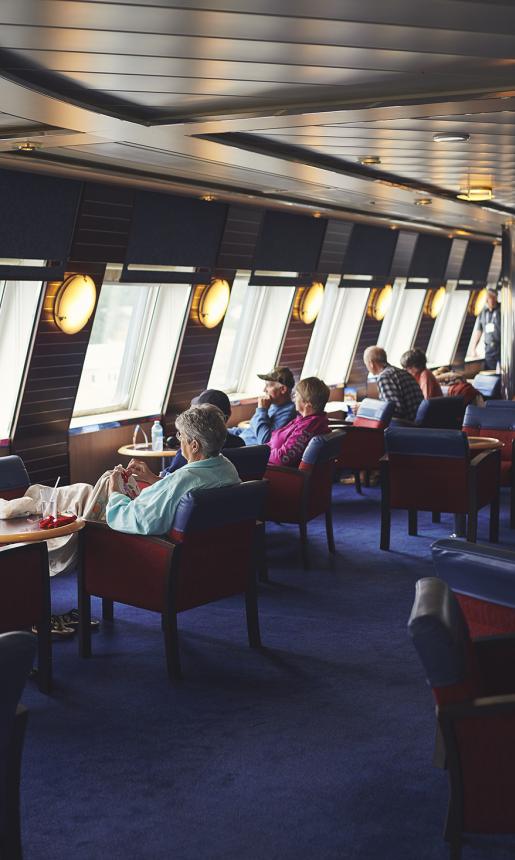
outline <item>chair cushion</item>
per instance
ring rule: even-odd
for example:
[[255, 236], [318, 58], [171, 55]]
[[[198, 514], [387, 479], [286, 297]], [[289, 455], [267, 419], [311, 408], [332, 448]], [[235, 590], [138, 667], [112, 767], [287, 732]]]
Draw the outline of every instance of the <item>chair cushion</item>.
[[225, 449], [224, 447], [223, 455], [232, 462], [236, 469], [241, 480], [246, 482], [263, 479], [270, 455], [270, 445], [250, 445], [245, 447]]
[[405, 455], [417, 455], [427, 457], [450, 458], [462, 458], [468, 456], [469, 449], [466, 434], [460, 431], [425, 428], [410, 428], [391, 426], [385, 432], [385, 445], [387, 453], [397, 453]]
[[389, 424], [393, 416], [394, 408], [394, 403], [391, 401], [384, 401], [370, 398], [366, 398], [360, 403], [356, 417], [353, 424], [357, 426], [385, 429]]
[[441, 396], [422, 401], [418, 408], [415, 420], [416, 426], [433, 428], [438, 429], [461, 429], [465, 407], [465, 403], [462, 397], [451, 396], [446, 397]]
[[327, 434], [315, 436], [310, 440], [306, 448], [302, 457], [302, 464], [310, 466], [313, 466], [328, 462], [337, 458], [340, 452], [342, 440], [347, 432], [343, 430]]
[[225, 487], [202, 490], [193, 490], [184, 495], [179, 502], [172, 526], [172, 534], [175, 540], [180, 534], [207, 529], [213, 529], [232, 523], [237, 523], [245, 520], [254, 521], [261, 518], [267, 484], [263, 481], [252, 481]]
[[30, 483], [28, 474], [21, 458], [15, 455], [12, 455], [4, 457], [0, 457], [0, 495], [4, 498], [14, 498], [23, 495]]

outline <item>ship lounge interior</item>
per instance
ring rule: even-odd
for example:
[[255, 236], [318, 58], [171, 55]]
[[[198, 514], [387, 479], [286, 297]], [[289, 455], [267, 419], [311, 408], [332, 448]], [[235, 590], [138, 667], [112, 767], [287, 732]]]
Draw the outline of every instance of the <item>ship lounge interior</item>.
[[[504, 860], [515, 853], [515, 234], [515, 4], [498, 0], [318, 0], [5, 0], [0, 5], [0, 729], [0, 860], [118, 860]], [[119, 526], [110, 518], [114, 503], [121, 518], [165, 486], [178, 486], [217, 455], [190, 421], [227, 421], [229, 437], [240, 442], [268, 407], [262, 388], [284, 389], [294, 422], [319, 416], [295, 461], [274, 458], [273, 433], [216, 457], [236, 477], [185, 489], [165, 529]], [[383, 353], [395, 369], [416, 349], [442, 385], [435, 399], [420, 395], [409, 421], [396, 412], [369, 357]], [[194, 397], [213, 389], [227, 394], [227, 409], [193, 406]], [[158, 479], [180, 448], [187, 465]], [[136, 458], [145, 466], [144, 480], [127, 465]], [[63, 504], [67, 491], [87, 509]]]

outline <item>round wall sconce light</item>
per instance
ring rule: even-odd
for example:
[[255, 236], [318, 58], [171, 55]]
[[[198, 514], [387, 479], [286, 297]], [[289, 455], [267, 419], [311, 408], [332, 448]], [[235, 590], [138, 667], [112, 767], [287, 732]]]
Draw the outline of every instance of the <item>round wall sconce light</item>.
[[298, 318], [307, 325], [313, 324], [319, 313], [322, 303], [324, 295], [324, 287], [322, 283], [318, 282], [314, 282], [304, 289], [301, 296], [298, 311]]
[[76, 274], [66, 279], [60, 287], [55, 297], [53, 310], [55, 322], [60, 329], [67, 334], [76, 334], [85, 326], [94, 310], [96, 299], [96, 290], [94, 280], [88, 275]]
[[436, 319], [441, 311], [445, 301], [446, 291], [445, 287], [441, 286], [440, 288], [434, 289], [429, 291], [424, 304], [424, 313], [432, 319]]
[[368, 316], [378, 321], [382, 321], [384, 318], [391, 304], [393, 293], [393, 288], [389, 283], [382, 288], [373, 288], [368, 303], [367, 312]]
[[207, 328], [214, 328], [221, 322], [225, 315], [229, 303], [230, 295], [230, 290], [229, 283], [224, 279], [214, 279], [210, 284], [205, 287], [202, 293], [199, 304], [198, 313], [199, 322]]
[[468, 311], [476, 317], [478, 316], [485, 305], [486, 301], [487, 293], [487, 288], [482, 289], [474, 292], [471, 296], [469, 303]]

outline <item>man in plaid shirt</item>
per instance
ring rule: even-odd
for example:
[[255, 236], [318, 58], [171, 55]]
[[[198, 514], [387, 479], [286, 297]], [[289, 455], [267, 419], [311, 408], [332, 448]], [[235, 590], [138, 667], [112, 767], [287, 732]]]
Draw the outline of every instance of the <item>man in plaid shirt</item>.
[[414, 420], [420, 403], [424, 398], [420, 387], [412, 375], [406, 371], [388, 364], [387, 357], [385, 350], [378, 346], [370, 346], [365, 350], [363, 359], [368, 371], [376, 377], [380, 399], [386, 401], [392, 401], [394, 405], [394, 417], [410, 421]]

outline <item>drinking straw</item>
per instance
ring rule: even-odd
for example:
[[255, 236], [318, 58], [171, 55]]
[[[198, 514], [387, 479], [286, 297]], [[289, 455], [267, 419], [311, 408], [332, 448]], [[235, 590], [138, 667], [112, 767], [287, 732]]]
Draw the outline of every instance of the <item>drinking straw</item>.
[[60, 476], [58, 476], [50, 497], [49, 504], [53, 502], [56, 492], [58, 485], [60, 481]]

